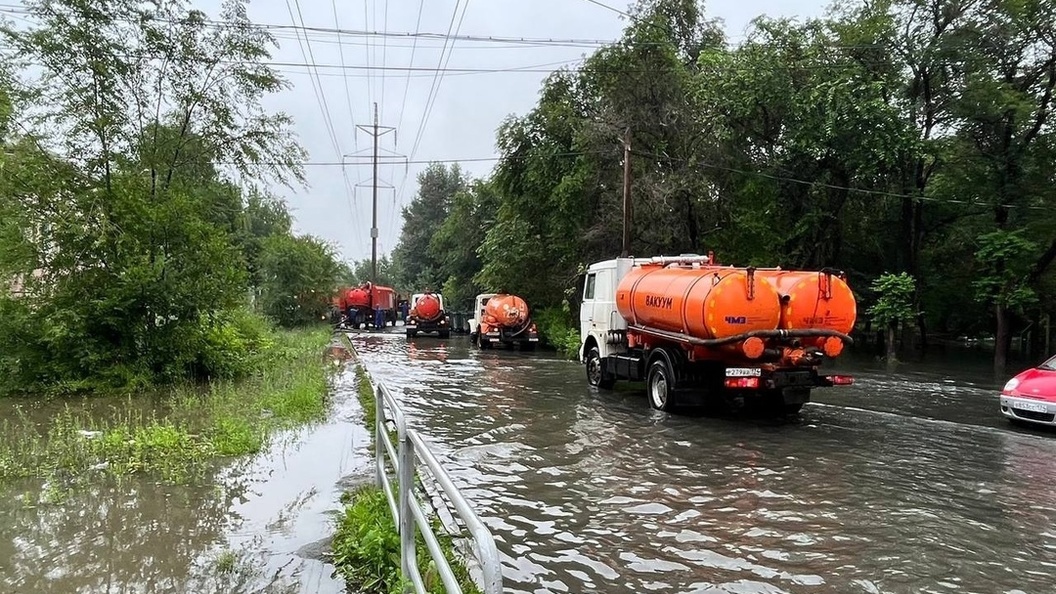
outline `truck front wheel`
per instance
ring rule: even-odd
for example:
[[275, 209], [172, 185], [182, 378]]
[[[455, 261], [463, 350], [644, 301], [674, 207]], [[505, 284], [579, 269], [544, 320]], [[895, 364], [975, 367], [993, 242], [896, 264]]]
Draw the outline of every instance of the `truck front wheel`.
[[674, 404], [674, 390], [673, 373], [665, 356], [657, 356], [650, 365], [647, 377], [647, 390], [651, 408], [663, 411], [670, 411]]
[[597, 346], [589, 348], [586, 358], [586, 370], [588, 382], [592, 386], [607, 390], [613, 387], [615, 380], [604, 373], [599, 350]]

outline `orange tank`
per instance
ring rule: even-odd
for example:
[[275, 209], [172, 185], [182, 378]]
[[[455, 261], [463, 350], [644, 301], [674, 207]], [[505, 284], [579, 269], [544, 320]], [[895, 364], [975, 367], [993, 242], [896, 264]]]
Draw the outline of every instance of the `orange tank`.
[[349, 307], [358, 309], [370, 307], [370, 292], [362, 287], [356, 287], [347, 291], [345, 298], [345, 308]]
[[525, 301], [516, 295], [506, 294], [497, 294], [489, 299], [485, 306], [484, 321], [493, 325], [514, 329], [521, 328], [529, 322], [529, 310]]
[[752, 282], [746, 269], [723, 267], [710, 267], [688, 268], [646, 264], [632, 269], [619, 283], [616, 293], [616, 304], [619, 312], [631, 325], [640, 325], [669, 332], [681, 333], [699, 339], [725, 338], [753, 331], [777, 329], [780, 319], [780, 305], [778, 293], [774, 286], [757, 278]]
[[431, 294], [426, 294], [419, 298], [411, 312], [412, 315], [421, 320], [426, 321], [431, 321], [440, 317], [442, 313], [442, 309], [438, 298]]
[[835, 274], [813, 271], [757, 270], [755, 274], [757, 278], [762, 278], [774, 286], [781, 297], [782, 303], [780, 329], [825, 329], [847, 334], [853, 329], [856, 319], [856, 300], [850, 288], [844, 280]]

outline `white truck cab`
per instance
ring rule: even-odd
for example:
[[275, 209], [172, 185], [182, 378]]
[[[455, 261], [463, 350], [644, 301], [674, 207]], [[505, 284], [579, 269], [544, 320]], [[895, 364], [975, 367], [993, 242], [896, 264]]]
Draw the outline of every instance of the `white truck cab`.
[[479, 331], [479, 328], [484, 315], [485, 307], [489, 299], [497, 294], [495, 293], [484, 293], [476, 296], [474, 303], [474, 315], [468, 322], [471, 340], [476, 341], [476, 336]]
[[603, 358], [612, 354], [615, 349], [624, 350], [619, 346], [622, 341], [617, 339], [622, 331], [627, 331], [627, 322], [619, 313], [616, 306], [616, 288], [619, 283], [630, 271], [634, 265], [651, 261], [646, 258], [618, 258], [599, 262], [590, 265], [587, 271], [580, 311], [580, 329], [581, 343], [579, 351], [579, 360], [583, 363], [590, 349], [595, 346], [599, 349], [599, 356]]

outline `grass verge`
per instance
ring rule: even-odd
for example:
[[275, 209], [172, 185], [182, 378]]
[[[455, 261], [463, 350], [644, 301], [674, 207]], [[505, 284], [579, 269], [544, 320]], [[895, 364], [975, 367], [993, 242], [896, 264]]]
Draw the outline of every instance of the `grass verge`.
[[[401, 572], [400, 538], [384, 492], [381, 488], [375, 485], [366, 485], [343, 495], [344, 510], [339, 520], [332, 544], [333, 562], [345, 580], [347, 592], [360, 594], [389, 594], [402, 593], [405, 582]], [[433, 533], [438, 535], [441, 548], [463, 591], [468, 594], [479, 594], [479, 590], [453, 546], [452, 541], [438, 521], [433, 519]], [[416, 538], [416, 558], [419, 570], [429, 592], [441, 594], [446, 591], [422, 537], [419, 533]], [[355, 368], [357, 395], [362, 406], [367, 427], [373, 429], [376, 409], [374, 388], [366, 371], [360, 364]], [[397, 435], [393, 430], [387, 434], [393, 444], [397, 444]], [[371, 446], [376, 456], [375, 432], [371, 430]]]
[[254, 453], [263, 449], [276, 431], [308, 424], [325, 417], [329, 390], [328, 370], [319, 357], [331, 334], [328, 327], [277, 333], [273, 344], [262, 355], [256, 372], [239, 381], [215, 381], [207, 386], [184, 384], [154, 396], [154, 406], [143, 406], [143, 396], [125, 398], [111, 404], [116, 413], [108, 416], [68, 402], [41, 426], [32, 418], [40, 415], [16, 406], [14, 417], [0, 421], [0, 480], [16, 478], [74, 478], [93, 469], [121, 475], [148, 472], [177, 483], [199, 471], [210, 459]]

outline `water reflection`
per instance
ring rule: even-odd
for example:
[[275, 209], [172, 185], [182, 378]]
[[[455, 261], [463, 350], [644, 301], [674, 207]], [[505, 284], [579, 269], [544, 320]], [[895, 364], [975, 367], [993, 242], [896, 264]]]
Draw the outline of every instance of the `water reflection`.
[[77, 481], [69, 492], [54, 497], [36, 480], [5, 484], [0, 491], [0, 593], [13, 594], [52, 592], [102, 593], [135, 592], [314, 593], [337, 594], [344, 592], [343, 581], [333, 576], [334, 567], [324, 558], [325, 540], [333, 531], [333, 519], [340, 507], [339, 496], [346, 487], [370, 475], [369, 440], [354, 392], [354, 376], [348, 371], [339, 377], [331, 419], [308, 430], [280, 435], [266, 451], [255, 457], [215, 466], [189, 485], [164, 484], [149, 477], [113, 478], [101, 473]]
[[[1056, 455], [1054, 442], [1010, 433], [1000, 420], [990, 425], [991, 387], [916, 368], [893, 377], [867, 370], [858, 386], [824, 393], [828, 405], [809, 405], [797, 422], [679, 417], [651, 411], [639, 393], [599, 393], [586, 387], [581, 367], [544, 354], [470, 350], [468, 341], [414, 344], [415, 355], [408, 360], [409, 343], [389, 340], [355, 344], [369, 370], [394, 388], [410, 416], [447, 460], [453, 476], [498, 537], [510, 592], [881, 592], [962, 590], [979, 592], [1048, 591], [1052, 582], [1037, 573], [1056, 560], [1051, 534], [1038, 536], [1056, 517], [1043, 477], [1050, 469], [1042, 463]], [[1019, 516], [1009, 513], [996, 493], [1024, 486], [1043, 491], [1042, 504]], [[1031, 447], [1011, 462], [1009, 441]]]

